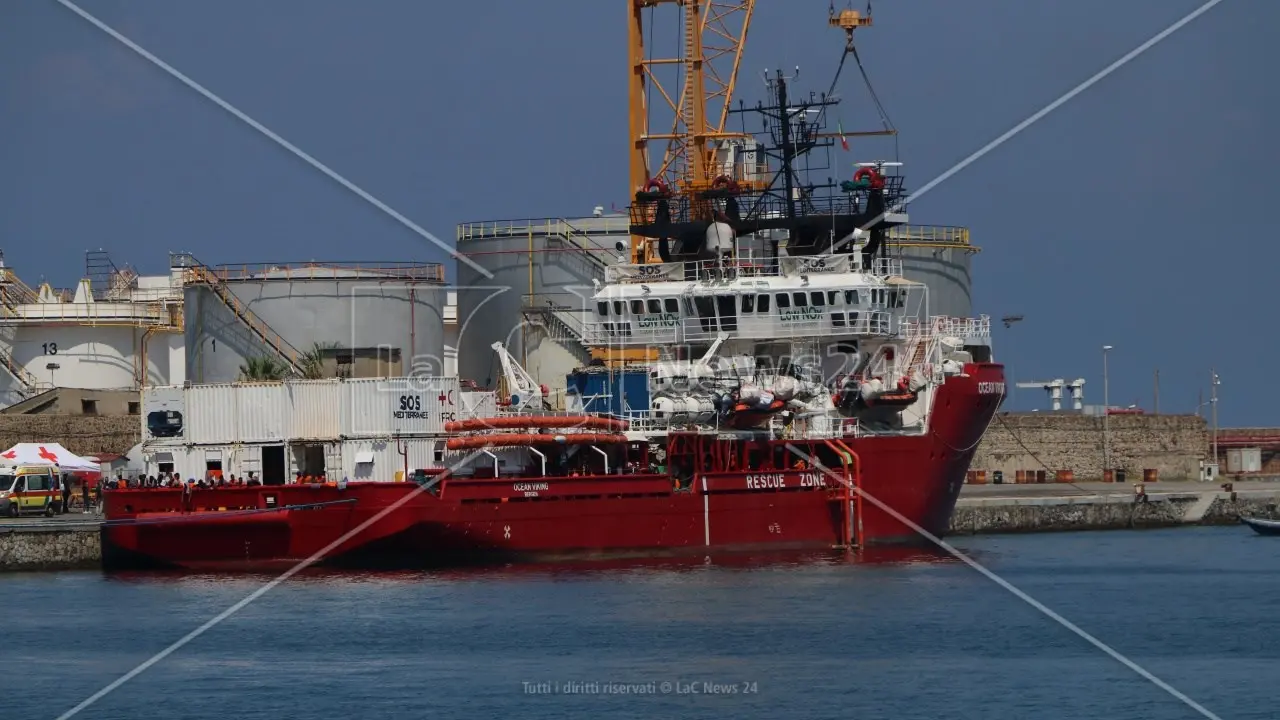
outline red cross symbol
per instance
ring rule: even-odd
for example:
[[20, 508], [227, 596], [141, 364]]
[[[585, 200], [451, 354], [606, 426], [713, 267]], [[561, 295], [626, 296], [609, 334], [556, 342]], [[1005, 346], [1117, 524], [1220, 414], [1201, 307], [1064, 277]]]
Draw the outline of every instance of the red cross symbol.
[[11, 460], [16, 459], [17, 455], [15, 451], [11, 450], [10, 451], [0, 454], [0, 456]]
[[438, 401], [442, 404], [447, 402], [450, 405], [455, 405], [452, 397], [454, 391], [450, 391], [446, 394], [443, 390], [438, 397]]
[[55, 464], [59, 463], [57, 455], [47, 450], [44, 446], [40, 446], [38, 456], [47, 460]]

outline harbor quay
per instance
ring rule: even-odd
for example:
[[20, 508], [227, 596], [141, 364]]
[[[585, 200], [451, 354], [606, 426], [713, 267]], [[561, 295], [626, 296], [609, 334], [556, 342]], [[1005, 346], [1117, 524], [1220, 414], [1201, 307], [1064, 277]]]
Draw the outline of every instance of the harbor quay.
[[[1273, 518], [1280, 516], [1280, 476], [1266, 478], [1221, 482], [1176, 481], [1146, 484], [1089, 482], [1011, 485], [964, 485], [951, 522], [951, 535], [1160, 528], [1188, 525], [1237, 525], [1241, 516]], [[46, 518], [0, 519], [0, 572], [85, 569], [101, 566], [100, 519], [98, 515], [73, 513]]]

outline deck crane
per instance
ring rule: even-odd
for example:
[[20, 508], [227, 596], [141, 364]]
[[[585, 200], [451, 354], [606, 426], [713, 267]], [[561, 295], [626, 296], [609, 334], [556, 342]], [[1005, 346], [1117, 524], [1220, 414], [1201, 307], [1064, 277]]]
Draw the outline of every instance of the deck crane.
[[513, 412], [542, 411], [548, 394], [545, 387], [540, 385], [515, 359], [501, 342], [494, 342], [491, 347], [497, 354], [501, 365], [507, 393], [507, 410]]
[[[724, 209], [725, 197], [768, 190], [770, 172], [752, 134], [728, 129], [737, 77], [756, 0], [627, 0], [629, 11], [629, 193], [647, 201], [632, 207], [631, 263], [643, 263], [658, 260], [653, 235], [640, 232], [637, 227], [663, 227], [670, 219], [653, 204], [656, 197], [682, 204], [681, 221], [687, 224], [719, 222]], [[844, 57], [853, 56], [870, 90], [870, 82], [854, 47], [855, 30], [872, 26], [870, 0], [863, 11], [837, 10], [832, 0], [827, 23], [846, 34]], [[682, 38], [654, 38], [654, 27], [671, 27], [666, 21], [657, 19], [661, 5], [679, 10]], [[872, 89], [871, 95], [886, 127], [879, 131], [820, 133], [818, 137], [839, 139], [843, 145], [852, 136], [897, 135]], [[657, 47], [678, 47], [664, 57], [652, 57]], [[665, 144], [661, 157], [650, 153], [650, 143]]]

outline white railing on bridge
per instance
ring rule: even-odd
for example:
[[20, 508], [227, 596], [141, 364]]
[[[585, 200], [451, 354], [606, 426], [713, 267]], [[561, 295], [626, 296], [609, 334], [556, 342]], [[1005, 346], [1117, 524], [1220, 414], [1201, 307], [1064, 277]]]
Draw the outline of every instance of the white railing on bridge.
[[680, 262], [637, 264], [616, 264], [605, 269], [605, 280], [609, 283], [631, 283], [697, 281], [718, 281], [758, 277], [798, 277], [802, 275], [815, 275], [856, 273], [880, 278], [901, 277], [903, 273], [903, 262], [897, 258], [876, 258], [868, 270], [863, 270], [861, 253], [857, 253], [771, 258], [743, 252], [731, 259], [714, 259]]

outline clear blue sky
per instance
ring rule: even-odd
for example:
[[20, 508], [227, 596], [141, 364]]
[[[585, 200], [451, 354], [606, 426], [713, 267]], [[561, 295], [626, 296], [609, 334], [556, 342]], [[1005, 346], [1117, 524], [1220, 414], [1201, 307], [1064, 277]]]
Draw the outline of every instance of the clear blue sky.
[[[1274, 35], [1280, 4], [1252, 0], [1227, 1], [936, 189], [910, 208], [917, 223], [968, 225], [983, 251], [975, 260], [975, 310], [993, 315], [1025, 314], [1014, 330], [997, 329], [996, 352], [1019, 380], [1085, 377], [1089, 402], [1101, 401], [1101, 345], [1111, 344], [1111, 401], [1151, 407], [1153, 370], [1160, 368], [1162, 411], [1191, 411], [1215, 364], [1223, 378], [1221, 420], [1234, 425], [1280, 425], [1271, 373], [1278, 343], [1269, 308], [1280, 255], [1267, 224], [1280, 154], [1273, 128], [1280, 102]], [[620, 0], [442, 2], [421, 0], [181, 0], [83, 0], [80, 5], [445, 240], [463, 220], [587, 214], [594, 205], [626, 204], [626, 3]], [[169, 250], [189, 250], [208, 263], [305, 260], [444, 259], [440, 252], [51, 0], [9, 0], [0, 6], [0, 245], [24, 279], [68, 285], [83, 273], [83, 250], [101, 248], [144, 271], [163, 272]], [[875, 28], [860, 32], [859, 46], [880, 96], [898, 127], [910, 184], [918, 187], [1199, 5], [1198, 0], [878, 0]], [[823, 91], [842, 47], [840, 33], [826, 26], [827, 0], [758, 0], [739, 97], [755, 100], [764, 68], [802, 66], [802, 83]], [[843, 81], [845, 129], [873, 115], [848, 107], [864, 95], [853, 71]], [[1023, 390], [1008, 405], [1015, 410], [1044, 406], [1043, 392]], [[854, 148], [857, 159], [886, 153], [868, 144]]]

